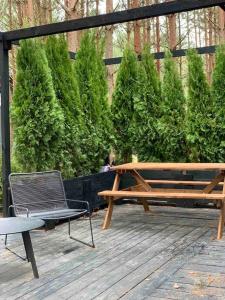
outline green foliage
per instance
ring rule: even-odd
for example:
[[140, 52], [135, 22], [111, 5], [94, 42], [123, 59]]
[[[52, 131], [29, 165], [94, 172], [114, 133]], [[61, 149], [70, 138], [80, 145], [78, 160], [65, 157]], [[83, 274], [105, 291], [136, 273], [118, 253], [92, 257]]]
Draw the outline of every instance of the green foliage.
[[102, 48], [98, 49], [95, 44], [94, 36], [87, 32], [82, 38], [79, 51], [77, 52], [75, 64], [75, 71], [78, 83], [80, 93], [82, 110], [83, 112], [86, 135], [82, 141], [82, 151], [86, 157], [84, 167], [87, 172], [97, 172], [103, 163], [104, 158], [109, 154], [112, 137], [112, 130], [111, 117], [109, 109], [107, 96], [108, 92], [105, 67], [102, 61], [103, 52]]
[[79, 175], [82, 171], [82, 163], [83, 157], [81, 153], [81, 142], [83, 130], [83, 127], [81, 115], [81, 106], [78, 85], [74, 73], [71, 61], [69, 57], [67, 43], [64, 37], [62, 36], [58, 38], [54, 36], [48, 38], [46, 45], [46, 52], [52, 76], [55, 93], [64, 115], [64, 119], [65, 133], [63, 139], [64, 141], [63, 146], [64, 158], [68, 163], [65, 164], [64, 173], [67, 177], [74, 175]]
[[154, 60], [153, 56], [150, 52], [149, 46], [145, 48], [142, 54], [142, 59], [138, 71], [138, 96], [134, 98], [134, 111], [133, 134], [133, 139], [134, 147], [140, 161], [157, 161], [161, 159], [160, 150], [158, 130], [158, 119], [161, 114], [160, 103], [161, 105], [161, 90], [159, 77], [156, 69]]
[[14, 91], [12, 108], [11, 112], [14, 130], [14, 145], [13, 149], [14, 159], [22, 171], [37, 171], [55, 168], [59, 159], [63, 155], [61, 150], [62, 137], [64, 134], [64, 120], [62, 112], [56, 98], [53, 87], [51, 74], [43, 47], [38, 40], [25, 40], [20, 43], [20, 48], [17, 54], [17, 74], [15, 91]]
[[210, 162], [213, 158], [213, 152], [214, 152], [211, 139], [212, 135], [213, 122], [212, 109], [212, 103], [209, 86], [206, 79], [204, 72], [203, 66], [203, 62], [201, 58], [194, 49], [193, 50], [188, 51], [188, 99], [187, 108], [186, 131], [186, 137], [188, 148], [188, 156], [190, 161], [199, 162]]
[[214, 70], [212, 80], [213, 78], [212, 85], [213, 104], [215, 120], [213, 131], [213, 141], [215, 153], [215, 161], [220, 162], [224, 162], [225, 158], [225, 109], [224, 105], [225, 93], [225, 45], [221, 45], [223, 46], [218, 47], [216, 53], [216, 62]]
[[137, 59], [135, 53], [131, 49], [127, 48], [124, 52], [122, 61], [119, 68], [117, 76], [115, 88], [112, 99], [112, 111], [115, 134], [116, 139], [115, 143], [115, 147], [117, 154], [117, 160], [124, 162], [130, 161], [132, 153], [133, 141], [133, 131], [131, 127], [134, 111], [134, 102], [138, 95], [138, 68]]
[[186, 160], [185, 145], [184, 119], [185, 117], [185, 106], [186, 102], [182, 85], [182, 83], [177, 70], [176, 64], [170, 52], [167, 52], [164, 61], [164, 72], [162, 88], [162, 105], [161, 103], [162, 116], [159, 122], [159, 127], [160, 137], [161, 141], [160, 146], [162, 158], [163, 161], [175, 161], [177, 162]]

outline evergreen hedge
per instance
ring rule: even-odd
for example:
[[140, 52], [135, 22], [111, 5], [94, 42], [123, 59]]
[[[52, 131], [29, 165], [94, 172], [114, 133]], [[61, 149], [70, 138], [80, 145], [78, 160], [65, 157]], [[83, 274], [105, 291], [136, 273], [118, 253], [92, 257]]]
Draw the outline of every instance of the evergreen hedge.
[[108, 104], [108, 92], [105, 66], [103, 65], [102, 58], [103, 53], [102, 48], [97, 49], [94, 37], [91, 33], [86, 33], [82, 38], [79, 51], [77, 53], [75, 63], [75, 75], [77, 79], [80, 93], [82, 112], [83, 112], [85, 129], [86, 134], [82, 142], [82, 151], [84, 154], [86, 163], [85, 167], [87, 172], [94, 172], [99, 171], [100, 166], [103, 164], [105, 158], [110, 152], [112, 136], [112, 130], [111, 117]]
[[118, 71], [117, 76], [115, 87], [112, 98], [112, 105], [111, 109], [115, 133], [115, 148], [117, 156], [117, 161], [122, 162], [128, 162], [131, 160], [133, 144], [133, 137], [134, 133], [131, 127], [133, 118], [134, 110], [134, 103], [135, 99], [139, 96], [138, 81], [138, 66], [136, 54], [130, 48], [126, 48], [123, 54], [123, 58]]
[[53, 87], [51, 73], [43, 46], [38, 40], [25, 40], [20, 43], [20, 47], [17, 54], [17, 72], [16, 83], [11, 110], [14, 132], [13, 156], [17, 164], [22, 171], [38, 171], [56, 168], [57, 163], [59, 159], [63, 155], [61, 145], [64, 132], [64, 119], [62, 111], [57, 101]]
[[73, 67], [68, 52], [67, 42], [63, 36], [58, 37], [52, 36], [47, 39], [46, 46], [46, 52], [52, 76], [55, 93], [64, 114], [64, 119], [65, 133], [63, 138], [64, 142], [63, 144], [64, 156], [64, 173], [68, 177], [82, 174], [82, 165], [83, 157], [81, 151], [81, 144], [83, 129], [80, 98], [77, 81], [74, 75]]
[[225, 45], [221, 45], [223, 46], [218, 47], [216, 53], [216, 59], [215, 66], [212, 79], [212, 86], [213, 104], [215, 120], [213, 128], [213, 141], [215, 161], [218, 162], [224, 162], [225, 158], [225, 109], [224, 105], [225, 95]]
[[163, 161], [177, 161], [177, 162], [186, 160], [185, 133], [184, 131], [185, 127], [184, 118], [185, 120], [185, 109], [186, 101], [180, 77], [178, 73], [176, 63], [172, 57], [171, 53], [168, 51], [166, 54], [164, 61], [164, 71], [162, 87], [162, 100], [161, 104], [162, 116], [159, 123], [159, 129], [161, 141], [160, 145], [161, 151], [161, 157]]
[[213, 160], [214, 147], [212, 142], [213, 116], [212, 101], [209, 87], [204, 71], [203, 63], [202, 59], [195, 50], [188, 50], [188, 96], [187, 107], [186, 130], [186, 137], [188, 149], [188, 155], [189, 161], [196, 162], [209, 162]]
[[161, 160], [161, 149], [158, 128], [158, 119], [161, 115], [161, 89], [159, 76], [156, 69], [154, 59], [149, 47], [145, 47], [142, 54], [142, 59], [139, 66], [138, 71], [138, 95], [133, 99], [134, 105], [134, 110], [133, 135], [132, 139], [135, 146], [135, 151], [140, 161], [156, 161]]

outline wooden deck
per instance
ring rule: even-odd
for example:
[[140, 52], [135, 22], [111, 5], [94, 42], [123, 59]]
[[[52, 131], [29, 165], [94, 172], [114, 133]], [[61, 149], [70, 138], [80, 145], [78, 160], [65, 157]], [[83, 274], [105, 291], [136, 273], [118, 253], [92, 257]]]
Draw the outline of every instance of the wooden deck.
[[[104, 211], [98, 212], [93, 219], [96, 249], [92, 249], [67, 238], [67, 225], [63, 224], [48, 232], [42, 230], [32, 232], [32, 238], [37, 264], [39, 269], [40, 279], [33, 279], [30, 264], [22, 261], [9, 252], [3, 249], [3, 240], [1, 236], [0, 257], [0, 299], [76, 299], [80, 300], [97, 299], [130, 299], [134, 300], [147, 299], [225, 299], [225, 238], [219, 241], [215, 240], [218, 210], [208, 209], [188, 209], [169, 207], [153, 207], [153, 213], [144, 213], [142, 206], [125, 204], [127, 205], [115, 206], [112, 227], [105, 231], [101, 229]], [[88, 231], [87, 222], [83, 220], [73, 221], [74, 235], [80, 238], [87, 238]], [[20, 235], [8, 238], [11, 248], [22, 254], [24, 254]]]

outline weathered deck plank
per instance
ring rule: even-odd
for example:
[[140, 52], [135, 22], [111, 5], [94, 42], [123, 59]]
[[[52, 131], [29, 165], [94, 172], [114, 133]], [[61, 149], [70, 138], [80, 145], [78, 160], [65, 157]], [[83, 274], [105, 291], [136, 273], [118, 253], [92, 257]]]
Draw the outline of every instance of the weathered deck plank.
[[[218, 241], [214, 240], [219, 210], [207, 209], [188, 209], [169, 207], [153, 207], [153, 213], [144, 213], [141, 206], [128, 204], [121, 206], [116, 206], [111, 229], [105, 231], [101, 229], [104, 211], [100, 211], [93, 219], [93, 223], [96, 245], [96, 250], [86, 247], [67, 238], [67, 224], [61, 224], [54, 230], [46, 232], [38, 231], [32, 233], [33, 244], [40, 276], [38, 280], [33, 279], [30, 265], [21, 261], [13, 255], [3, 249], [3, 240], [1, 236], [0, 257], [0, 299], [86, 299], [112, 300], [117, 299], [155, 299], [225, 299], [225, 291], [224, 250], [225, 239]], [[89, 241], [87, 221], [73, 221], [74, 233], [80, 238]], [[19, 253], [24, 252], [20, 236], [10, 237], [10, 246]]]

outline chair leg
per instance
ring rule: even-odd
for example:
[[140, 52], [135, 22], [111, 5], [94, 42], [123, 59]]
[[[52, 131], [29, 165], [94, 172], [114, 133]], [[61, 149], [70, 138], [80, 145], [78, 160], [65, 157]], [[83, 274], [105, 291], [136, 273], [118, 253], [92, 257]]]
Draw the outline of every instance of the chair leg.
[[5, 244], [5, 248], [7, 245], [7, 235], [5, 235], [5, 243], [4, 241]]
[[68, 233], [70, 238], [71, 232], [71, 222], [70, 224], [71, 220], [69, 217], [68, 222]]
[[5, 242], [4, 240], [5, 247], [6, 251], [7, 250], [16, 256], [24, 261], [28, 260], [26, 261], [30, 262], [29, 261], [27, 254], [27, 251], [26, 253], [26, 257], [25, 258], [21, 256], [12, 250], [8, 247], [7, 246], [8, 235], [5, 235]]
[[69, 238], [70, 238], [85, 245], [90, 247], [95, 248], [93, 233], [92, 224], [91, 218], [91, 214], [89, 212], [89, 223], [91, 235], [91, 244], [87, 243], [76, 238], [72, 236], [71, 235], [71, 221], [69, 217], [68, 221], [68, 230]]

